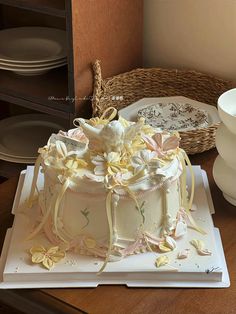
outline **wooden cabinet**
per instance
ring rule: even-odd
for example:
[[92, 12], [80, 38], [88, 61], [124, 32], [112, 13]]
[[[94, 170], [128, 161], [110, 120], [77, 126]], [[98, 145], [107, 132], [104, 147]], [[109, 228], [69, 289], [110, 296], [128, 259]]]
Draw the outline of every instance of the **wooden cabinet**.
[[[28, 77], [21, 76], [9, 71], [0, 70], [0, 100], [50, 114], [60, 116], [70, 121], [77, 115], [85, 117], [91, 115], [90, 97], [93, 87], [93, 76], [91, 64], [97, 59], [102, 60], [103, 72], [103, 77], [108, 77], [142, 65], [142, 59], [143, 7], [142, 0], [41, 0], [0, 0], [0, 28], [27, 26], [39, 26], [54, 27], [66, 30], [67, 36], [68, 65], [51, 71], [43, 75]], [[0, 45], [5, 45], [2, 41]]]

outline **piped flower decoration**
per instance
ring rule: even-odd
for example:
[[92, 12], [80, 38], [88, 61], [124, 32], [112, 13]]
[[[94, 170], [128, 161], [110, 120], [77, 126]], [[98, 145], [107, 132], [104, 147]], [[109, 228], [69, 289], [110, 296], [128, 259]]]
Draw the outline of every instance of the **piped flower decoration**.
[[92, 158], [92, 162], [95, 166], [94, 171], [95, 175], [100, 175], [104, 176], [108, 174], [113, 175], [117, 173], [121, 173], [126, 170], [122, 164], [121, 161], [120, 154], [116, 152], [112, 152], [108, 153], [104, 153], [103, 155], [98, 155]]
[[180, 139], [177, 135], [178, 134], [174, 134], [171, 136], [167, 136], [169, 137], [165, 138], [164, 133], [157, 133], [152, 136], [152, 137], [145, 135], [143, 135], [143, 139], [150, 150], [156, 152], [157, 156], [160, 158], [166, 157], [165, 156], [169, 153], [167, 152], [175, 150], [178, 148]]
[[144, 150], [140, 151], [135, 155], [132, 157], [131, 164], [137, 173], [138, 172], [142, 170], [151, 168], [156, 169], [159, 165], [159, 164], [158, 160], [155, 160], [156, 155], [157, 156], [156, 152], [149, 150]]
[[42, 246], [38, 246], [40, 247], [33, 247], [30, 249], [30, 253], [32, 257], [31, 259], [33, 264], [42, 264], [45, 268], [49, 270], [53, 268], [55, 265], [55, 263], [57, 263], [62, 260], [65, 256], [66, 255], [65, 251], [61, 250], [58, 246], [52, 247], [47, 250]]

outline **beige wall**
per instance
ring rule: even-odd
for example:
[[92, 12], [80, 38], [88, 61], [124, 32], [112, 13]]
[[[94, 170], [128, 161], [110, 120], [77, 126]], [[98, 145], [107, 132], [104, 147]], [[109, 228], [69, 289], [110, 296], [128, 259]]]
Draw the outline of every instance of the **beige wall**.
[[188, 68], [197, 70], [222, 77], [236, 80], [236, 0], [144, 0], [144, 66], [160, 66], [167, 67]]

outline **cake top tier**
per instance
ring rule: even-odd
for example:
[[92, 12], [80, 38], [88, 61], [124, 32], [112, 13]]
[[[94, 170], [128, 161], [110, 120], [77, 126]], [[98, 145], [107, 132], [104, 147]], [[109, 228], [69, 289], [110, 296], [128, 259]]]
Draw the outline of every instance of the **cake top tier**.
[[180, 139], [177, 132], [170, 133], [157, 131], [152, 127], [144, 123], [144, 119], [140, 118], [136, 123], [125, 120], [121, 117], [117, 120], [110, 121], [116, 112], [114, 111], [109, 118], [94, 118], [87, 120], [81, 118], [75, 119], [74, 124], [78, 127], [63, 133], [61, 130], [57, 135], [53, 134], [50, 138], [47, 145], [39, 150], [43, 161], [43, 166], [48, 168], [59, 180], [72, 179], [74, 183], [83, 180], [91, 180], [91, 181], [104, 184], [108, 188], [115, 185], [122, 187], [131, 186], [136, 190], [141, 188], [145, 190], [167, 179], [177, 177], [181, 171], [181, 164], [178, 157], [180, 153], [179, 144]]

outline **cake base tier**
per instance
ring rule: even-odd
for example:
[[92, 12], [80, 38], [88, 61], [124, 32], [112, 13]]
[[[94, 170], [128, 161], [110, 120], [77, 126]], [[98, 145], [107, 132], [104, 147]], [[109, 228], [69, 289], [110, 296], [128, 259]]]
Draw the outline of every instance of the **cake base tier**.
[[[45, 236], [42, 234], [29, 241], [25, 241], [29, 230], [27, 226], [29, 223], [30, 212], [34, 215], [33, 209], [26, 212], [22, 211], [22, 206], [29, 194], [31, 184], [33, 167], [28, 167], [26, 172], [23, 172], [20, 178], [13, 207], [13, 211], [15, 218], [13, 226], [7, 233], [1, 257], [0, 268], [0, 288], [37, 288], [56, 287], [60, 288], [67, 287], [95, 287], [101, 284], [122, 284], [133, 287], [229, 287], [229, 278], [220, 236], [218, 229], [214, 228], [211, 215], [214, 211], [206, 175], [199, 167], [193, 167], [196, 178], [196, 185], [194, 202], [198, 209], [193, 215], [195, 220], [203, 229], [207, 230], [207, 235], [201, 235], [197, 231], [189, 229], [187, 235], [176, 242], [178, 247], [174, 252], [164, 253], [169, 256], [170, 261], [169, 265], [157, 269], [155, 266], [155, 260], [161, 254], [155, 253], [146, 253], [130, 256], [118, 262], [109, 263], [103, 272], [99, 276], [97, 273], [103, 263], [101, 259], [93, 257], [80, 255], [72, 253], [68, 253], [65, 259], [56, 265], [50, 272], [39, 265], [31, 264], [28, 252], [30, 247], [37, 244], [42, 244], [47, 247], [49, 243]], [[189, 243], [193, 238], [201, 239], [212, 252], [212, 256], [201, 256], [197, 255], [196, 250]], [[184, 260], [180, 260], [176, 258], [179, 251], [186, 248], [190, 249], [190, 257]]]

